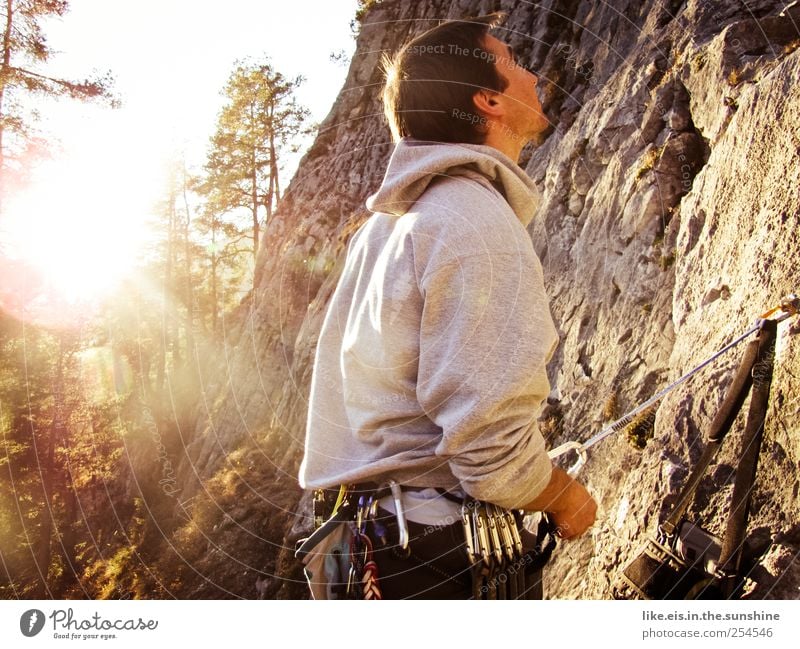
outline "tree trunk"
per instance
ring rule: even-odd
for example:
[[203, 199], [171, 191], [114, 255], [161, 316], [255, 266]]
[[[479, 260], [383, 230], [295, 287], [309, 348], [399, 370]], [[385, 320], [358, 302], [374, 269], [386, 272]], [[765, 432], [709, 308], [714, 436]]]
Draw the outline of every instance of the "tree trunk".
[[268, 108], [268, 131], [269, 153], [269, 165], [270, 169], [267, 198], [266, 202], [267, 220], [267, 224], [271, 223], [274, 198], [275, 182], [276, 181], [274, 172], [275, 164], [275, 146], [274, 141], [275, 127], [273, 119], [274, 111], [274, 102], [270, 101]]
[[[276, 207], [276, 210], [280, 202], [281, 195], [280, 195], [279, 172], [277, 161], [277, 158], [274, 158], [275, 160], [273, 171], [274, 176], [275, 180], [274, 187], [275, 209]], [[274, 149], [274, 142], [273, 147]]]
[[40, 578], [35, 597], [41, 599], [53, 597], [48, 580], [48, 576], [51, 559], [51, 541], [52, 537], [54, 509], [53, 492], [54, 456], [56, 440], [60, 433], [62, 427], [63, 409], [63, 378], [64, 342], [62, 334], [59, 339], [59, 346], [54, 391], [54, 405], [46, 458], [41, 471], [43, 499], [42, 520], [36, 563]]
[[184, 257], [185, 291], [186, 314], [185, 319], [186, 345], [186, 358], [192, 358], [194, 351], [194, 340], [193, 336], [194, 318], [194, 300], [191, 277], [192, 260], [190, 238], [190, 225], [191, 219], [187, 195], [187, 176], [185, 162], [184, 160], [182, 189], [185, 214], [184, 228], [183, 232], [184, 244]]
[[182, 356], [179, 338], [179, 327], [177, 315], [177, 296], [179, 292], [177, 285], [177, 279], [175, 275], [178, 262], [178, 229], [177, 192], [174, 186], [170, 196], [170, 225], [169, 248], [169, 260], [170, 276], [166, 285], [167, 309], [168, 318], [167, 323], [169, 337], [167, 342], [171, 355], [171, 363], [170, 367], [174, 370], [179, 368], [182, 364]]
[[254, 152], [251, 180], [251, 194], [252, 208], [253, 230], [253, 238], [254, 258], [257, 257], [259, 238], [258, 206], [257, 181], [255, 163], [255, 154]]
[[[71, 580], [80, 581], [79, 573], [80, 569], [75, 556], [75, 545], [76, 541], [75, 524], [81, 521], [77, 516], [77, 502], [71, 470], [67, 467], [64, 472], [64, 482], [63, 497], [65, 513], [65, 517], [61, 535], [62, 541], [62, 548], [65, 567], [62, 579], [61, 592]], [[64, 436], [65, 443], [68, 436]]]
[[[250, 149], [250, 163], [251, 203], [253, 226], [253, 251], [254, 259], [256, 259], [258, 250], [259, 240], [258, 205], [257, 162], [257, 144], [253, 142]], [[256, 123], [255, 106], [251, 101], [249, 108], [250, 112], [250, 121], [251, 127]]]
[[11, 57], [11, 39], [13, 23], [13, 0], [6, 0], [7, 17], [3, 40], [2, 65], [0, 72], [0, 209], [2, 206], [2, 179], [5, 163], [3, 135], [4, 135], [3, 118], [4, 118], [3, 107], [5, 89]]
[[277, 153], [275, 143], [275, 126], [273, 121], [274, 109], [274, 103], [270, 103], [270, 130], [269, 135], [270, 157], [270, 211], [275, 201], [274, 207], [277, 208], [280, 198], [280, 191]]
[[216, 252], [216, 223], [212, 228], [211, 275], [211, 297], [212, 319], [212, 335], [214, 340], [217, 340], [218, 330], [217, 332], [218, 323], [217, 280], [217, 264], [218, 264]]
[[52, 478], [53, 471], [55, 431], [57, 424], [55, 419], [52, 424], [48, 441], [48, 447], [46, 459], [42, 471], [42, 486], [43, 496], [42, 519], [38, 549], [36, 559], [36, 564], [40, 577], [40, 581], [37, 586], [34, 598], [38, 599], [53, 598], [48, 581], [49, 568], [51, 557], [51, 542], [53, 523]]
[[166, 356], [169, 345], [168, 308], [168, 288], [171, 284], [172, 278], [173, 235], [174, 229], [173, 221], [174, 215], [174, 198], [171, 191], [169, 197], [167, 235], [167, 246], [165, 262], [164, 278], [162, 283], [161, 306], [161, 317], [155, 389], [156, 395], [163, 394], [166, 366]]

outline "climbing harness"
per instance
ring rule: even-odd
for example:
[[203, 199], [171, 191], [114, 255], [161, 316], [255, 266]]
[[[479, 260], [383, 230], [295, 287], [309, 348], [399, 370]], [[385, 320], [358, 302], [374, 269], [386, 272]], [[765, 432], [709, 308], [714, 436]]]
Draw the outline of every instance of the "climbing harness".
[[[340, 538], [345, 528], [347, 543], [335, 546], [338, 551], [346, 551], [348, 562], [346, 569], [334, 573], [334, 584], [326, 584], [328, 598], [351, 599], [382, 599], [378, 566], [374, 557], [373, 538], [384, 548], [389, 548], [397, 560], [410, 562], [461, 584], [461, 578], [444, 570], [433, 560], [427, 560], [419, 556], [420, 549], [435, 537], [435, 527], [427, 528], [422, 536], [410, 537], [400, 485], [391, 480], [380, 486], [374, 484], [342, 485], [338, 489], [316, 490], [313, 501], [315, 530], [309, 537], [299, 542], [294, 556], [308, 565], [314, 554], [327, 551], [326, 539]], [[523, 527], [522, 512], [503, 509], [494, 504], [465, 497], [457, 501], [461, 503], [461, 526], [464, 533], [463, 556], [465, 560], [465, 571], [471, 575], [472, 595], [475, 599], [542, 599], [541, 574], [557, 543], [548, 518], [542, 515], [535, 535]], [[396, 509], [393, 518], [397, 536], [390, 545], [387, 529], [378, 515], [378, 501], [390, 494]], [[316, 584], [306, 571], [306, 576], [314, 594]], [[439, 490], [445, 498], [456, 500], [452, 494]], [[373, 537], [367, 533], [367, 525], [371, 526]]]
[[[757, 325], [758, 337], [749, 343], [735, 377], [709, 429], [707, 445], [699, 461], [691, 473], [668, 517], [659, 525], [656, 537], [649, 540], [638, 556], [625, 567], [614, 593], [617, 599], [728, 599], [739, 595], [744, 583], [747, 544], [745, 539], [752, 492], [761, 445], [772, 377], [778, 319], [760, 319]], [[742, 407], [749, 391], [751, 396], [725, 532], [721, 541], [685, 516], [700, 483]]]
[[761, 330], [763, 321], [780, 322], [800, 312], [800, 297], [794, 293], [783, 297], [780, 303], [760, 316], [752, 327], [730, 343], [643, 403], [621, 417], [584, 442], [569, 441], [549, 451], [548, 455], [552, 460], [574, 450], [578, 458], [568, 470], [570, 476], [575, 477], [586, 462], [588, 449], [609, 436], [630, 426], [639, 417], [651, 410], [664, 396], [720, 357], [735, 347], [751, 335]]
[[[341, 570], [329, 576], [336, 582], [328, 590], [333, 598], [348, 599], [381, 599], [377, 565], [374, 560], [372, 543], [366, 532], [367, 521], [375, 519], [379, 500], [383, 495], [394, 494], [399, 505], [398, 511], [402, 512], [402, 499], [397, 485], [393, 480], [383, 487], [372, 484], [354, 485], [340, 485], [338, 489], [319, 489], [314, 491], [313, 506], [313, 516], [315, 529], [309, 537], [299, 540], [294, 556], [305, 564], [309, 563], [311, 556], [327, 550], [325, 543], [335, 532], [346, 530], [346, 543], [337, 547], [339, 551], [346, 550], [349, 557], [349, 566], [345, 576]], [[403, 515], [399, 514], [398, 521], [402, 520], [405, 531], [405, 540], [401, 532], [401, 543], [408, 544], [408, 534]], [[306, 574], [313, 592], [314, 581]]]

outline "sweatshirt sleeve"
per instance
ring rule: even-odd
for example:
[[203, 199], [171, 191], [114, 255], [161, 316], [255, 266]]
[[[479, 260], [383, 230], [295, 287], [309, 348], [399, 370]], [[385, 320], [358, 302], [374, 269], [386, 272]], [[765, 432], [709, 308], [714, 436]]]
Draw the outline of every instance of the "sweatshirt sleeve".
[[421, 280], [424, 302], [421, 325], [417, 397], [427, 416], [442, 429], [442, 438], [436, 449], [437, 455], [449, 463], [452, 472], [470, 496], [509, 508], [520, 508], [535, 498], [549, 482], [552, 468], [536, 419], [550, 389], [545, 367], [557, 340], [544, 289], [541, 268], [531, 249], [532, 264], [525, 254], [499, 252], [462, 256], [427, 273]]

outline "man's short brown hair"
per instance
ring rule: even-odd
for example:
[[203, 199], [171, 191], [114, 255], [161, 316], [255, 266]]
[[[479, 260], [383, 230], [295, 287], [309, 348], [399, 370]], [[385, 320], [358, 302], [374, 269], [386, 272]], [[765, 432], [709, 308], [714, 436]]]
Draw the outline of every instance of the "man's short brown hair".
[[484, 40], [490, 29], [498, 25], [506, 16], [502, 11], [487, 15], [444, 22], [407, 42], [392, 58], [385, 53], [381, 64], [386, 78], [383, 93], [384, 110], [395, 142], [404, 137], [445, 142], [484, 143], [486, 130], [473, 101], [474, 94], [482, 89], [503, 93], [509, 82], [498, 72], [494, 55], [485, 49]]

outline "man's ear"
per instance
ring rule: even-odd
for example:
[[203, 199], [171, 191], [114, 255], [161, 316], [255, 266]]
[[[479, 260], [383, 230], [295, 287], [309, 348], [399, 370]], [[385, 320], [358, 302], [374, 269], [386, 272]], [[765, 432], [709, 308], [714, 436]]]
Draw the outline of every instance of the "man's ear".
[[488, 90], [478, 90], [473, 96], [473, 102], [475, 106], [481, 114], [489, 118], [495, 118], [499, 117], [504, 113], [502, 105], [499, 101], [500, 93], [493, 92]]

